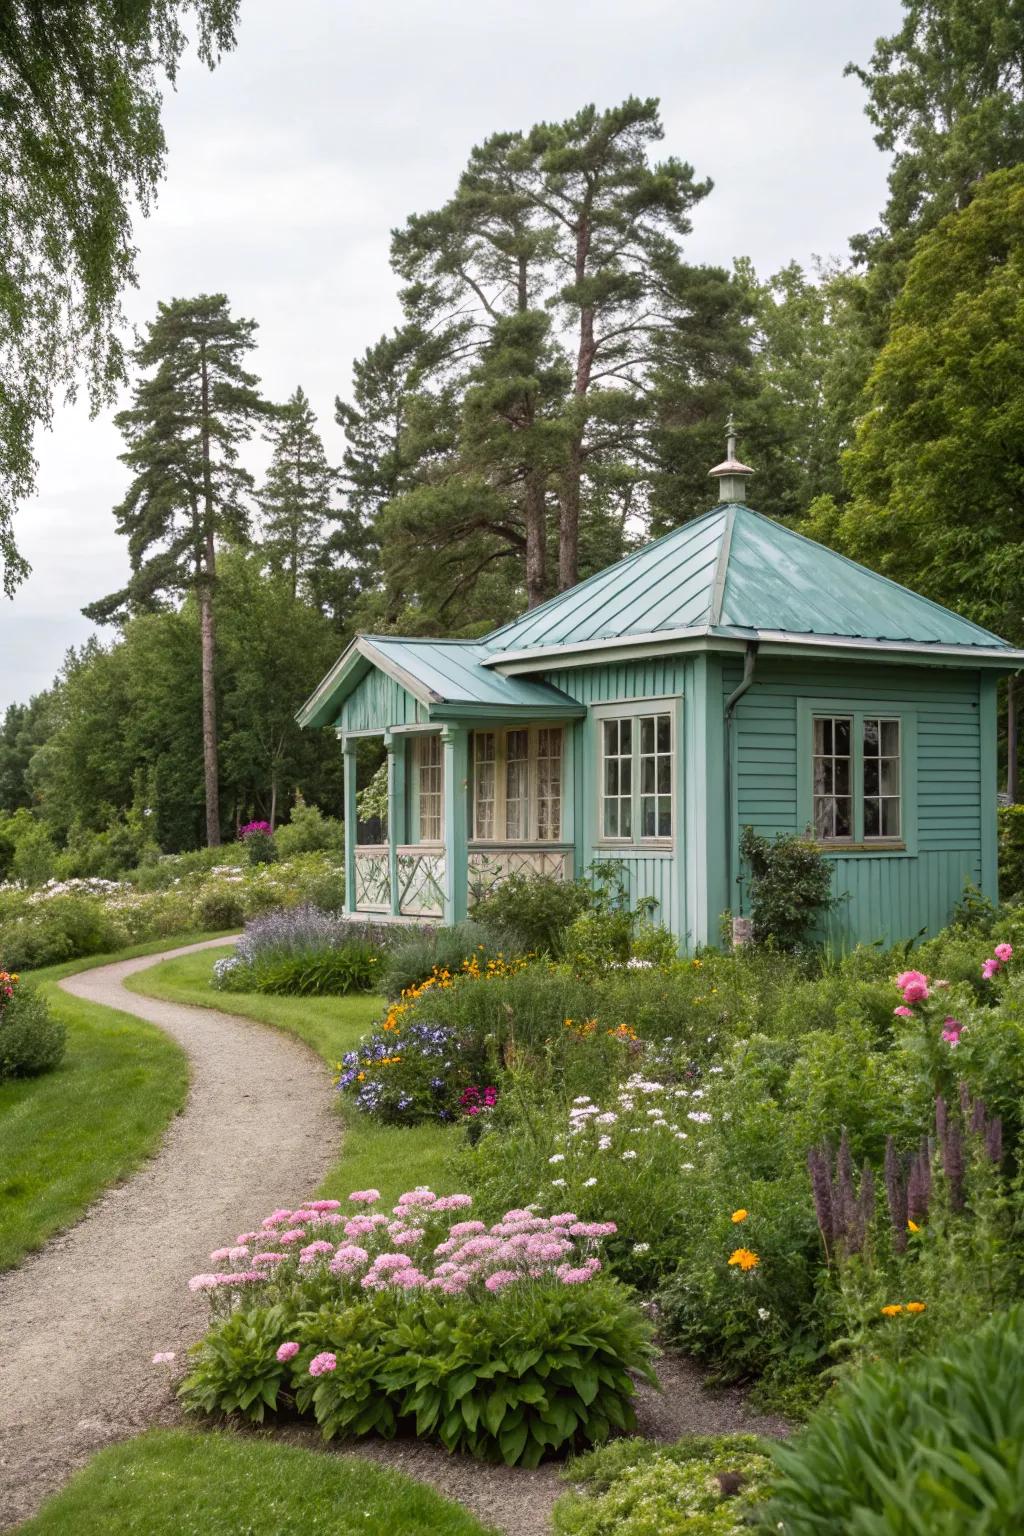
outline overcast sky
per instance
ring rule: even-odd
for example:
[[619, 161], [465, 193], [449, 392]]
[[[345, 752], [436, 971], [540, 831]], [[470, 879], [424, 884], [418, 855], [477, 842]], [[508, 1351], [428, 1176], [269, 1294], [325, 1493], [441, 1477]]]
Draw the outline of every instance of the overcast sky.
[[[165, 106], [169, 170], [154, 214], [137, 229], [139, 285], [126, 299], [133, 324], [150, 319], [159, 300], [224, 290], [235, 313], [259, 321], [257, 370], [269, 395], [282, 400], [301, 382], [319, 415], [329, 456], [338, 461], [343, 439], [333, 420], [333, 397], [347, 392], [352, 360], [399, 319], [388, 258], [389, 231], [410, 213], [435, 207], [450, 194], [470, 148], [491, 133], [567, 116], [589, 101], [608, 108], [631, 94], [661, 98], [666, 151], [689, 161], [716, 186], [696, 213], [689, 259], [724, 264], [745, 253], [764, 274], [791, 260], [845, 254], [849, 235], [874, 224], [884, 198], [886, 161], [874, 145], [858, 81], [842, 77], [846, 61], [866, 62], [875, 37], [895, 31], [901, 14], [898, 0], [735, 0], [723, 7], [700, 0], [522, 0], [514, 7], [477, 0], [243, 0], [238, 48], [212, 74], [190, 60]], [[82, 605], [122, 585], [128, 565], [110, 513], [127, 484], [110, 415], [92, 422], [82, 407], [62, 410], [39, 446], [39, 494], [19, 515], [17, 536], [34, 570], [11, 603], [0, 597], [1, 707], [48, 686], [68, 646], [82, 642], [93, 628], [78, 613]]]

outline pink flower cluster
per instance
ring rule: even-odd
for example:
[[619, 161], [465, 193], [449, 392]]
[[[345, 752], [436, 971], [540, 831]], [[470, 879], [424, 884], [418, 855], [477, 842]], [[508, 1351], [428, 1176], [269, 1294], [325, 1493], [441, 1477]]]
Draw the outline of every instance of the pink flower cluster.
[[[218, 1292], [236, 1286], [236, 1297], [254, 1282], [290, 1283], [316, 1273], [358, 1290], [434, 1290], [450, 1296], [470, 1291], [496, 1293], [516, 1283], [546, 1281], [575, 1286], [587, 1282], [603, 1268], [595, 1246], [618, 1230], [614, 1222], [581, 1222], [573, 1211], [545, 1217], [530, 1209], [512, 1209], [491, 1227], [476, 1219], [448, 1221], [448, 1213], [468, 1209], [473, 1199], [464, 1193], [439, 1197], [426, 1187], [403, 1193], [389, 1215], [364, 1211], [345, 1220], [337, 1214], [340, 1202], [306, 1202], [295, 1210], [278, 1209], [263, 1221], [257, 1233], [239, 1234], [251, 1241], [213, 1251], [213, 1262], [235, 1263], [244, 1258], [250, 1266], [247, 1270], [196, 1275], [189, 1282], [190, 1290]], [[378, 1190], [356, 1191], [349, 1199], [364, 1208], [380, 1199]], [[299, 1345], [283, 1344], [277, 1358], [284, 1362], [297, 1354]], [[343, 1242], [319, 1234], [342, 1221]], [[313, 1361], [311, 1374], [323, 1374], [335, 1367]], [[251, 1255], [250, 1243], [262, 1244], [261, 1251]]]
[[1009, 943], [1003, 942], [996, 945], [992, 956], [986, 958], [982, 965], [981, 971], [983, 979], [990, 980], [1011, 960], [1013, 953], [1012, 947]]

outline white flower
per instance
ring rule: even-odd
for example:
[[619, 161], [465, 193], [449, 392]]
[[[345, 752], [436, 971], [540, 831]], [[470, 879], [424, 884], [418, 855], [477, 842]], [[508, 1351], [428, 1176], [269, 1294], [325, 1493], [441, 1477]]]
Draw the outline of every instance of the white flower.
[[703, 1089], [695, 1089], [692, 1093], [692, 1098], [698, 1100], [703, 1098], [705, 1094]]
[[595, 1124], [602, 1125], [611, 1125], [617, 1122], [618, 1116], [612, 1111], [608, 1111], [596, 1117]]
[[714, 1065], [709, 1070], [711, 1074], [721, 1074], [725, 1069], [720, 1065]]
[[675, 1133], [675, 1139], [682, 1140], [688, 1139], [687, 1133], [677, 1130], [676, 1129]]
[[758, 1317], [762, 1322], [766, 1321], [770, 1318], [771, 1314], [769, 1310], [763, 1307], [758, 1307]]
[[598, 1145], [598, 1150], [603, 1151], [608, 1150], [611, 1146], [611, 1138], [607, 1136], [603, 1136], [599, 1138]]
[[633, 1245], [632, 1252], [637, 1255], [647, 1253], [650, 1249], [650, 1244], [646, 1242], [638, 1242]]
[[712, 1118], [711, 1114], [706, 1112], [690, 1112], [687, 1117], [692, 1122], [702, 1124], [706, 1124], [711, 1122]]
[[588, 1096], [582, 1095], [575, 1098], [573, 1102], [577, 1105], [585, 1105], [591, 1102]]
[[596, 1185], [597, 1181], [596, 1177], [591, 1177], [584, 1181], [583, 1187], [592, 1187]]
[[622, 1160], [634, 1160], [637, 1156], [637, 1151], [630, 1149], [622, 1153]]
[[566, 1181], [562, 1178], [551, 1180], [552, 1187], [561, 1188], [565, 1187]]
[[566, 1156], [562, 1153], [555, 1153], [548, 1158], [549, 1164], [557, 1164], [563, 1162]]
[[681, 1171], [692, 1171], [694, 1167], [693, 1163], [684, 1163], [680, 1165]]

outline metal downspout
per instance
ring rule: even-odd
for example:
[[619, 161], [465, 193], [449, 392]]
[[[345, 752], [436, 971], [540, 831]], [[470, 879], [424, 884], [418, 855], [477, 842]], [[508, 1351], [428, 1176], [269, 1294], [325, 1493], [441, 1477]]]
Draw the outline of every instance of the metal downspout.
[[732, 764], [732, 730], [733, 718], [736, 707], [753, 682], [758, 652], [758, 641], [749, 641], [747, 645], [744, 660], [744, 668], [742, 680], [726, 701], [724, 717], [725, 725], [725, 755], [724, 772], [725, 794], [726, 854], [729, 891], [733, 890], [738, 874], [734, 867], [733, 851], [734, 847]]

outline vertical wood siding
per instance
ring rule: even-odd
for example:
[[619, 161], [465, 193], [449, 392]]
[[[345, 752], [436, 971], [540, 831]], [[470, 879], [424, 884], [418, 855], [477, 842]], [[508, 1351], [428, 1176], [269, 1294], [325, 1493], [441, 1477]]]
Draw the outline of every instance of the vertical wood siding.
[[417, 700], [383, 672], [372, 668], [343, 703], [338, 722], [339, 728], [345, 730], [384, 730], [396, 725], [417, 723]]
[[[590, 715], [576, 727], [575, 822], [576, 868], [583, 873], [591, 863], [609, 859], [621, 864], [632, 904], [648, 895], [658, 902], [655, 919], [685, 938], [687, 930], [684, 893], [685, 742], [677, 737], [674, 819], [674, 852], [645, 853], [633, 850], [620, 852], [597, 844], [599, 742], [596, 721]], [[574, 699], [589, 706], [612, 702], [686, 694], [687, 664], [681, 660], [662, 660], [561, 670], [546, 674], [546, 679]]]
[[[979, 680], [977, 672], [837, 663], [801, 665], [765, 659], [758, 663], [755, 683], [737, 709], [735, 728], [737, 823], [767, 835], [803, 832], [797, 798], [797, 699], [912, 702], [918, 711], [916, 762], [905, 765], [917, 780], [917, 854], [834, 854], [834, 891], [843, 899], [828, 921], [830, 936], [838, 943], [905, 940], [924, 930], [933, 933], [946, 924], [967, 880], [982, 885], [982, 785], [994, 743], [984, 742], [979, 709]], [[740, 669], [730, 663], [724, 670], [723, 687], [726, 695], [739, 683]]]

